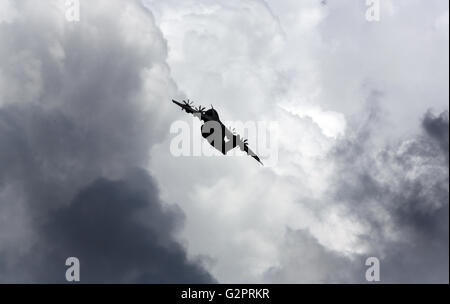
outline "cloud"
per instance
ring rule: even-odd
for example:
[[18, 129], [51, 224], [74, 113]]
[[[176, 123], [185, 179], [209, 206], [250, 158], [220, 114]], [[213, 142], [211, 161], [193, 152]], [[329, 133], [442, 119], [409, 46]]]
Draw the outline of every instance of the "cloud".
[[448, 112], [435, 117], [428, 112], [422, 122], [424, 134], [402, 140], [398, 143], [380, 150], [374, 149], [370, 139], [377, 126], [369, 132], [364, 132], [365, 142], [359, 140], [343, 142], [337, 150], [334, 160], [338, 163], [338, 167], [334, 189], [335, 201], [346, 206], [349, 217], [369, 227], [368, 231], [360, 236], [368, 247], [367, 253], [380, 257], [385, 268], [384, 282], [443, 282], [448, 281], [448, 210], [449, 197], [448, 144]]
[[[357, 231], [357, 243], [364, 249], [360, 252], [347, 253], [340, 250], [334, 250], [324, 243], [308, 230], [301, 229], [293, 230], [288, 228], [283, 237], [283, 250], [275, 266], [268, 269], [264, 275], [266, 282], [277, 283], [365, 283], [365, 260], [372, 256], [379, 258], [381, 266], [381, 282], [386, 283], [441, 283], [449, 281], [448, 267], [449, 263], [448, 254], [449, 189], [448, 150], [442, 149], [441, 141], [449, 140], [439, 136], [448, 132], [448, 112], [435, 117], [428, 111], [422, 120], [423, 134], [405, 139], [391, 146], [386, 146], [380, 150], [374, 148], [371, 138], [379, 120], [375, 119], [376, 113], [360, 127], [353, 138], [342, 139], [330, 155], [331, 161], [337, 165], [332, 186], [328, 188], [329, 194], [324, 205], [328, 208], [339, 207], [343, 215], [351, 221], [360, 223], [365, 229]], [[319, 219], [325, 220], [326, 210], [318, 209]], [[331, 237], [338, 237], [337, 231], [329, 231]]]
[[18, 12], [15, 9], [10, 0], [5, 0], [0, 3], [0, 24], [3, 23], [9, 23], [13, 22], [16, 17], [18, 16]]
[[437, 118], [433, 113], [427, 112], [423, 121], [423, 126], [425, 130], [434, 140], [438, 141], [439, 144], [444, 153], [447, 157], [448, 162], [449, 142], [449, 125], [448, 112], [441, 113]]
[[36, 271], [35, 282], [64, 282], [65, 259], [70, 256], [78, 257], [81, 265], [82, 283], [210, 283], [215, 281], [198, 263], [188, 261], [184, 248], [174, 240], [174, 234], [183, 221], [182, 212], [176, 207], [167, 207], [160, 201], [154, 181], [145, 171], [135, 170], [122, 180], [114, 181], [103, 179], [98, 179], [79, 192], [69, 206], [55, 210], [49, 217], [48, 221], [41, 227], [43, 239], [32, 251], [32, 255], [24, 263]]
[[[64, 1], [21, 1], [1, 1], [8, 13], [0, 15], [0, 227], [0, 281], [58, 281], [62, 257], [75, 249], [92, 272], [85, 272], [86, 280], [122, 282], [151, 281], [158, 277], [167, 281], [211, 280], [212, 276], [221, 282], [359, 282], [363, 279], [362, 266], [366, 256], [377, 255], [382, 263], [382, 280], [389, 282], [446, 282], [449, 274], [439, 265], [448, 265], [448, 185], [448, 114], [434, 115], [426, 110], [448, 111], [448, 38], [444, 35], [449, 3], [434, 0], [427, 4], [403, 0], [383, 7], [380, 23], [366, 22], [364, 2], [311, 0], [305, 1], [145, 1], [147, 11], [135, 2], [109, 1], [82, 2], [81, 21], [70, 24], [64, 17]], [[271, 168], [256, 167], [250, 158], [174, 158], [169, 151], [169, 128], [174, 119], [187, 118], [170, 104], [170, 99], [187, 96], [203, 105], [214, 104], [224, 120], [278, 120], [280, 127], [278, 165]], [[67, 225], [65, 221], [78, 223], [88, 201], [92, 209], [89, 226]], [[89, 228], [105, 247], [95, 249], [83, 229]], [[135, 251], [123, 252], [120, 242], [154, 256], [149, 261]], [[175, 265], [183, 273], [164, 272], [152, 262]], [[133, 240], [124, 239], [114, 221], [136, 235]], [[183, 210], [185, 226], [177, 229], [182, 223], [181, 211], [166, 202], [175, 202]], [[152, 174], [130, 173], [130, 168], [145, 168]], [[112, 209], [106, 212], [102, 204], [107, 197]], [[33, 259], [41, 261], [48, 272], [32, 263]], [[90, 264], [104, 256], [108, 256], [104, 264]], [[98, 217], [109, 221], [94, 226]], [[92, 227], [117, 232], [112, 235]], [[147, 214], [148, 222], [135, 214]], [[127, 257], [134, 254], [136, 265]]]
[[[446, 193], [446, 188], [439, 190], [446, 178], [445, 158], [436, 142], [427, 135], [421, 120], [430, 107], [440, 112], [448, 110], [448, 41], [435, 26], [436, 21], [448, 7], [447, 3], [432, 1], [426, 6], [408, 1], [383, 2], [380, 23], [369, 23], [365, 18], [366, 6], [364, 2], [344, 1], [285, 1], [229, 1], [225, 4], [219, 1], [147, 1], [148, 5], [167, 40], [169, 64], [179, 87], [193, 100], [201, 104], [213, 103], [225, 120], [277, 120], [280, 126], [278, 164], [270, 168], [257, 168], [244, 159], [190, 158], [175, 158], [167, 154], [170, 138], [154, 146], [149, 167], [161, 185], [162, 195], [167, 199], [180, 202], [187, 215], [185, 233], [190, 254], [207, 254], [214, 259], [208, 269], [222, 282], [261, 282], [269, 278], [266, 274], [269, 269], [277, 269], [275, 278], [308, 283], [308, 277], [317, 281], [333, 280], [318, 269], [320, 261], [296, 277], [284, 254], [288, 245], [298, 239], [298, 248], [291, 244], [293, 254], [302, 251], [300, 246], [316, 246], [302, 237], [286, 237], [286, 231], [306, 231], [321, 247], [323, 259], [336, 254], [339, 258], [328, 258], [336, 263], [351, 256], [356, 269], [373, 253], [385, 258], [414, 251], [415, 264], [425, 265], [427, 254], [419, 244], [428, 245], [413, 236], [422, 233], [411, 217], [402, 225], [396, 206], [397, 200], [410, 207], [409, 199], [416, 197], [421, 208], [434, 214], [440, 208], [446, 208], [439, 196]], [[365, 277], [358, 273], [356, 277], [351, 274], [335, 276], [336, 280], [360, 281]], [[434, 276], [418, 276], [425, 281], [446, 279], [437, 271]], [[385, 278], [394, 281], [410, 280], [405, 276], [391, 274]], [[396, 247], [403, 236], [403, 242], [419, 247]], [[179, 172], [190, 172], [189, 181]], [[421, 185], [419, 193], [414, 193], [416, 183]], [[331, 263], [323, 263], [335, 273]], [[368, 200], [358, 208], [360, 199]]]
[[365, 261], [362, 256], [350, 257], [336, 251], [331, 250], [319, 243], [315, 237], [307, 230], [298, 230], [296, 231], [288, 230], [284, 237], [284, 251], [280, 260], [280, 265], [271, 268], [266, 271], [264, 281], [268, 283], [281, 284], [288, 284], [309, 283], [313, 284], [324, 283], [342, 283], [340, 284], [359, 282], [364, 278], [365, 270], [363, 267]]
[[[167, 52], [166, 44], [151, 15], [137, 2], [108, 1], [82, 2], [82, 13], [80, 23], [68, 23], [64, 16], [64, 1], [48, 1], [38, 4], [34, 1], [9, 2], [21, 16], [10, 23], [0, 23], [0, 156], [0, 228], [0, 282], [60, 282], [64, 275], [65, 254], [72, 256], [79, 253], [83, 263], [89, 266], [85, 269], [85, 282], [154, 282], [159, 280], [166, 282], [205, 282], [213, 280], [196, 262], [190, 262], [186, 259], [184, 247], [178, 244], [175, 228], [183, 222], [179, 211], [163, 210], [167, 204], [160, 200], [153, 180], [143, 173], [133, 178], [128, 175], [131, 168], [145, 168], [148, 162], [150, 147], [166, 136], [161, 131], [169, 127], [166, 102], [178, 92], [165, 60]], [[146, 214], [146, 219], [134, 220], [135, 214]]]

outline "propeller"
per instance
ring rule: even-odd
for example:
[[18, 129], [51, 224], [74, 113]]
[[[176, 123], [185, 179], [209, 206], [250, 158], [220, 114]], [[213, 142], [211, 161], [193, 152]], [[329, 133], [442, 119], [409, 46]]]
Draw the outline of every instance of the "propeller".
[[187, 100], [183, 100], [183, 103], [187, 106], [192, 107], [194, 103], [189, 99], [186, 101]]
[[207, 108], [201, 106], [200, 104], [199, 106], [194, 109], [199, 112], [205, 112], [203, 111]]

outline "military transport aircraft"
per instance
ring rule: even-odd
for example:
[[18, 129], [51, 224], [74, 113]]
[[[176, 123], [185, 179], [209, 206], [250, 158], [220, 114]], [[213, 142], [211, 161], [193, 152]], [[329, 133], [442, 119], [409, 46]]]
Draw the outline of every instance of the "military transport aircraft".
[[[238, 147], [261, 164], [263, 165], [260, 159], [248, 146], [248, 142], [246, 139], [242, 139], [240, 135], [237, 135], [232, 132], [222, 123], [216, 110], [211, 105], [211, 109], [205, 111], [205, 108], [201, 106], [193, 107], [193, 102], [185, 100], [181, 103], [175, 100], [171, 101], [183, 110], [190, 114], [192, 114], [204, 122], [201, 128], [202, 136], [215, 148], [225, 155], [231, 150]], [[225, 136], [229, 140], [225, 142]]]

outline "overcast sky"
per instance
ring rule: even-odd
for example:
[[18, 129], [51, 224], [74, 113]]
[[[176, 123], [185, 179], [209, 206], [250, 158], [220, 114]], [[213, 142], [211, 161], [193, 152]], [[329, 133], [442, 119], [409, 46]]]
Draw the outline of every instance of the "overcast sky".
[[[66, 258], [73, 255], [81, 260], [82, 282], [149, 283], [365, 283], [366, 258], [377, 257], [381, 264], [381, 283], [449, 282], [449, 3], [443, 0], [380, 0], [379, 22], [368, 22], [365, 1], [343, 0], [238, 0], [153, 0], [131, 1], [116, 0], [80, 1], [80, 21], [68, 22], [63, 0], [0, 0], [0, 282], [65, 282]], [[277, 122], [277, 160], [264, 168], [249, 157], [175, 157], [170, 149], [174, 136], [170, 131], [173, 122], [182, 121], [192, 124], [194, 120], [171, 104], [171, 99], [191, 98], [197, 105], [213, 105], [224, 121], [254, 121]], [[192, 136], [201, 137], [199, 130], [194, 128]], [[256, 138], [249, 138], [249, 144], [256, 146]]]

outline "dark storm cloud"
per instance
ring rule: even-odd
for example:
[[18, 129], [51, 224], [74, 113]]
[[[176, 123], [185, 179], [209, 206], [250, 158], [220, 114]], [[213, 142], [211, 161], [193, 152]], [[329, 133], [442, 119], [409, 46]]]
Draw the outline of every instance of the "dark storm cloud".
[[187, 260], [184, 248], [173, 240], [173, 234], [182, 220], [182, 214], [179, 210], [163, 206], [158, 197], [158, 191], [152, 178], [143, 171], [138, 170], [129, 174], [127, 178], [117, 181], [99, 179], [80, 191], [69, 206], [58, 210], [51, 214], [50, 219], [41, 229], [45, 238], [39, 246], [39, 250], [44, 256], [34, 261], [37, 265], [38, 282], [64, 282], [65, 259], [70, 256], [80, 258], [82, 283], [211, 283], [214, 279], [200, 266]]
[[[20, 196], [27, 202], [27, 210], [33, 214], [37, 245], [33, 246], [30, 252], [20, 257], [10, 266], [1, 254], [0, 265], [4, 282], [64, 282], [65, 258], [76, 255], [82, 261], [83, 283], [94, 282], [132, 282], [205, 283], [214, 281], [201, 266], [187, 260], [184, 248], [174, 240], [175, 229], [182, 223], [182, 213], [178, 210], [164, 210], [163, 204], [158, 197], [158, 191], [152, 178], [142, 171], [131, 174], [121, 181], [102, 179], [90, 182], [96, 176], [102, 176], [104, 166], [111, 168], [116, 160], [122, 165], [131, 167], [134, 163], [126, 159], [140, 159], [130, 157], [126, 150], [134, 145], [125, 136], [123, 144], [110, 136], [98, 134], [99, 128], [90, 131], [58, 111], [46, 111], [36, 106], [7, 106], [0, 110], [0, 186], [15, 185], [17, 197], [7, 197], [0, 202], [11, 209]], [[123, 136], [132, 131], [125, 128], [116, 128], [113, 133]]]
[[449, 113], [447, 112], [442, 113], [438, 116], [435, 116], [432, 112], [427, 112], [423, 121], [423, 126], [427, 133], [433, 138], [439, 142], [440, 146], [447, 157], [448, 162], [449, 144], [449, 116], [448, 118]]
[[[0, 106], [0, 210], [8, 214], [0, 219], [1, 236], [14, 241], [0, 243], [0, 282], [61, 282], [64, 278], [66, 257], [79, 255], [82, 264], [83, 282], [211, 282], [212, 278], [201, 266], [187, 260], [185, 249], [175, 241], [175, 228], [182, 223], [181, 211], [165, 210], [165, 203], [160, 201], [154, 181], [144, 173], [129, 174], [130, 168], [142, 168], [147, 165], [150, 147], [163, 137], [159, 129], [168, 127], [169, 123], [154, 122], [163, 114], [150, 110], [161, 102], [161, 96], [165, 101], [173, 88], [163, 84], [172, 82], [164, 73], [166, 50], [165, 43], [150, 14], [131, 2], [113, 1], [84, 3], [83, 20], [60, 31], [64, 15], [52, 10], [49, 3], [36, 4], [33, 0], [14, 3], [25, 16], [12, 24], [0, 24], [0, 52], [3, 57], [0, 63], [0, 79], [2, 87]], [[161, 72], [155, 81], [145, 80], [144, 73], [153, 73], [154, 68]], [[24, 231], [15, 231], [16, 225], [28, 225]], [[119, 18], [125, 12], [127, 19]], [[21, 212], [14, 212], [19, 205]]]
[[373, 256], [381, 261], [381, 283], [446, 283], [449, 279], [449, 214], [448, 121], [448, 112], [435, 117], [428, 112], [422, 121], [423, 133], [394, 145], [386, 147], [379, 153], [371, 139], [380, 120], [380, 112], [376, 105], [368, 113], [364, 123], [357, 128], [354, 136], [343, 139], [330, 156], [338, 168], [334, 184], [329, 190], [328, 202], [345, 208], [347, 219], [361, 224], [367, 230], [359, 236], [360, 241], [369, 249], [363, 254], [354, 253], [347, 255], [329, 249], [319, 243], [308, 230], [287, 231], [280, 266], [274, 267], [264, 274], [268, 282], [298, 283], [303, 282], [356, 283], [365, 283], [366, 259]]
[[449, 205], [448, 133], [448, 114], [444, 113], [436, 117], [427, 112], [422, 122], [424, 134], [385, 148], [381, 153], [373, 153], [368, 136], [373, 131], [368, 132], [364, 141], [353, 140], [344, 141], [334, 156], [340, 169], [333, 194], [335, 199], [345, 205], [349, 211], [349, 216], [369, 227], [369, 234], [361, 236], [371, 249], [372, 255], [380, 258], [383, 266], [383, 282], [449, 282], [449, 248]]
[[[119, 177], [127, 168], [144, 166], [148, 160], [149, 147], [159, 138], [154, 121], [157, 114], [145, 110], [138, 96], [143, 85], [142, 71], [164, 63], [165, 47], [161, 36], [154, 30], [152, 48], [147, 48], [145, 53], [120, 33], [123, 29], [116, 20], [121, 16], [116, 10], [123, 9], [116, 0], [104, 8], [105, 13], [98, 16], [95, 7], [85, 7], [83, 21], [58, 33], [58, 22], [64, 21], [64, 15], [57, 12], [46, 17], [45, 12], [52, 9], [49, 3], [38, 5], [29, 0], [16, 3], [26, 16], [12, 25], [0, 25], [0, 36], [4, 56], [0, 66], [5, 86], [5, 100], [1, 100], [0, 117], [0, 134], [2, 143], [0, 147], [0, 179], [19, 182], [25, 194], [32, 193], [33, 199], [39, 199], [38, 191], [45, 195], [62, 195], [68, 192], [64, 199], [68, 201], [77, 189], [99, 176]], [[43, 199], [41, 203], [50, 204], [61, 203], [54, 199]], [[144, 23], [150, 29], [155, 27], [150, 16]], [[153, 95], [148, 95], [148, 101], [155, 101]], [[54, 52], [62, 54], [55, 57]]]

